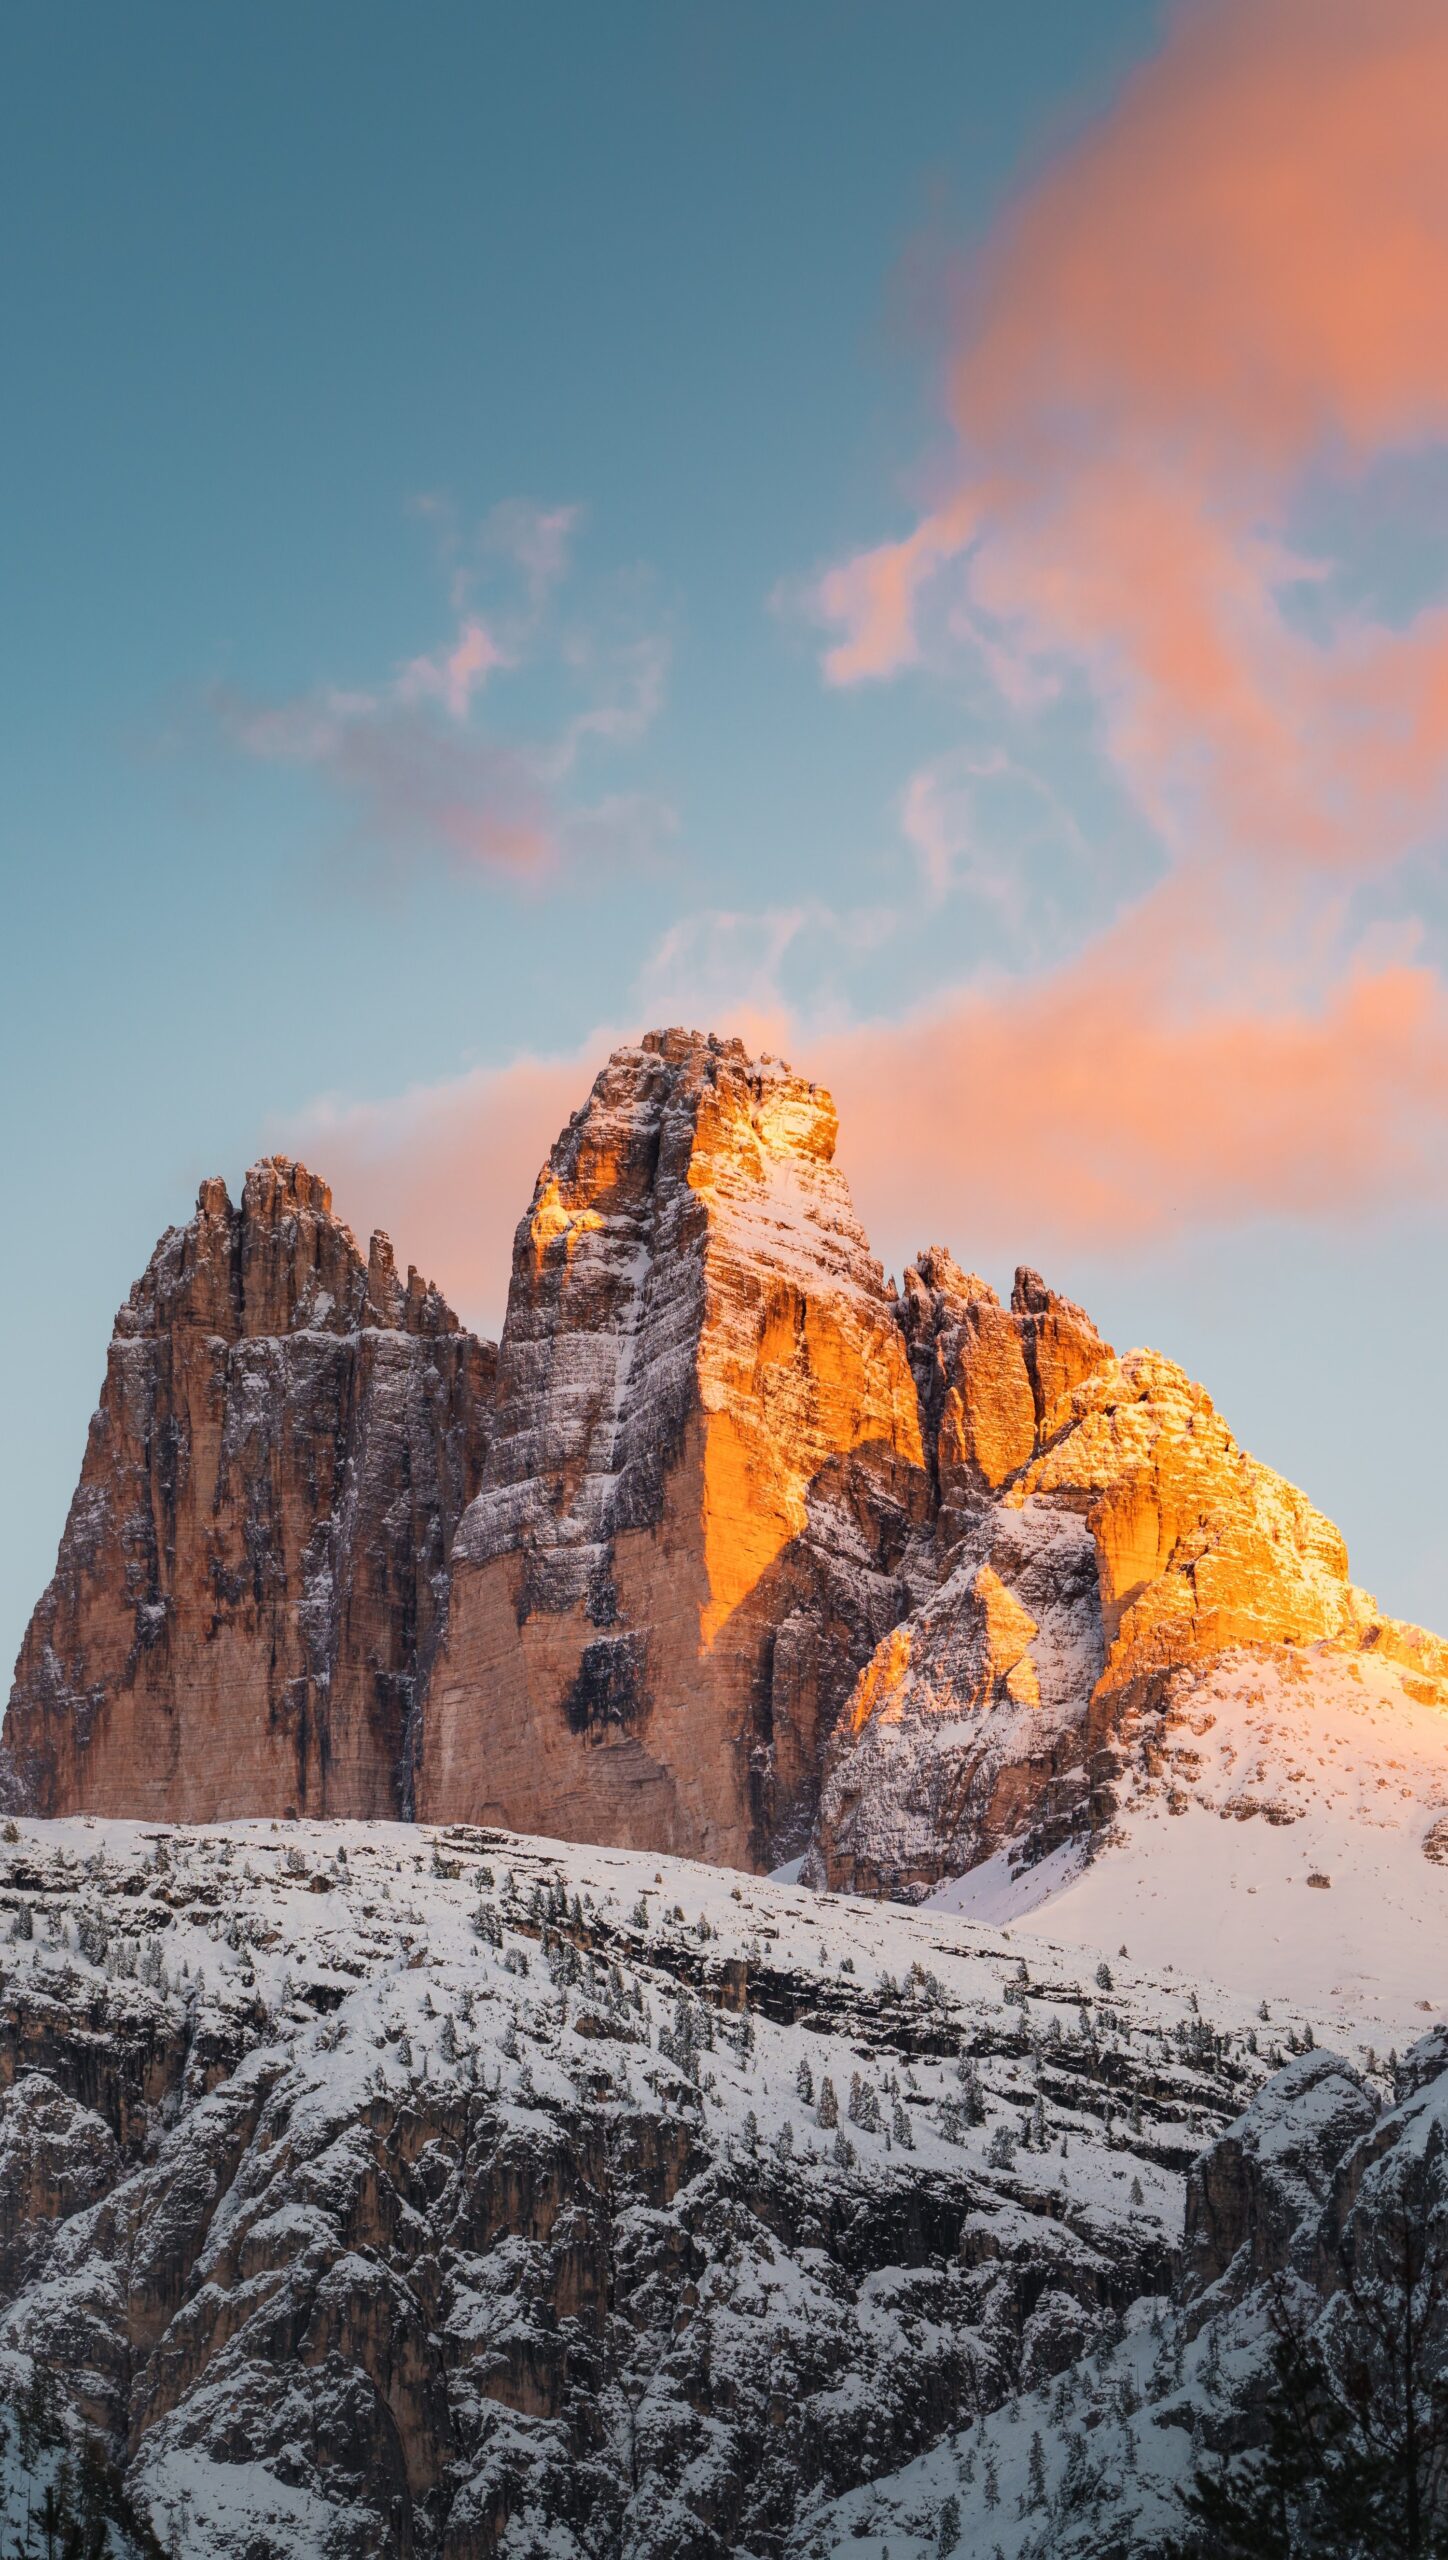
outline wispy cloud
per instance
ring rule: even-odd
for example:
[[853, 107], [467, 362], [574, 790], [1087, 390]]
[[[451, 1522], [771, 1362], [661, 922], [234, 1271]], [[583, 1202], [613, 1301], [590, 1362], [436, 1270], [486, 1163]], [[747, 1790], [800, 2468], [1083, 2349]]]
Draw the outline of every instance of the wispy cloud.
[[961, 887], [997, 913], [1023, 959], [1059, 906], [1059, 873], [1085, 865], [1091, 859], [1082, 829], [1062, 793], [1045, 775], [997, 744], [951, 750], [920, 767], [911, 776], [900, 798], [900, 829], [917, 858], [924, 888], [933, 905]]
[[[591, 742], [622, 750], [642, 741], [663, 703], [668, 661], [667, 639], [657, 630], [594, 631], [577, 615], [565, 622], [559, 608], [581, 512], [511, 501], [491, 512], [469, 543], [446, 502], [428, 496], [415, 509], [434, 527], [454, 618], [450, 637], [367, 686], [324, 685], [282, 701], [261, 701], [234, 687], [215, 687], [210, 703], [224, 735], [237, 750], [258, 761], [312, 769], [332, 786], [349, 815], [351, 842], [399, 862], [441, 857], [462, 870], [538, 878], [566, 862], [655, 853], [673, 829], [670, 809], [647, 790], [590, 791], [583, 769]], [[521, 671], [556, 704], [549, 721], [481, 717], [498, 678]], [[505, 591], [485, 610], [478, 600], [479, 584], [498, 585]]]
[[432, 700], [440, 702], [455, 722], [466, 721], [474, 692], [480, 691], [492, 672], [513, 662], [508, 651], [478, 617], [469, 614], [463, 621], [450, 648], [436, 656], [422, 655], [403, 666], [393, 686], [397, 700], [404, 703]]

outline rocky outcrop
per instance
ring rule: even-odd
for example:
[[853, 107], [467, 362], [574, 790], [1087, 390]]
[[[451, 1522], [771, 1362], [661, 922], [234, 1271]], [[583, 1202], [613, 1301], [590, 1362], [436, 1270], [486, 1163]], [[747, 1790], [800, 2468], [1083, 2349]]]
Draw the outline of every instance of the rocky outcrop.
[[883, 1640], [855, 1686], [829, 1754], [817, 1837], [806, 1874], [833, 1887], [911, 1900], [1026, 1836], [1040, 1853], [1071, 1834], [1082, 1814], [1087, 1778], [1084, 1710], [1102, 1673], [1103, 1646], [1095, 1554], [1088, 1527], [1077, 1515], [1034, 1501], [1017, 1510], [993, 1505], [980, 1514], [941, 1590]]
[[1008, 1309], [986, 1281], [961, 1271], [943, 1247], [929, 1247], [906, 1272], [900, 1315], [937, 1482], [941, 1549], [947, 1553], [983, 1500], [999, 1492], [1051, 1437], [1057, 1406], [1074, 1385], [1112, 1360], [1113, 1352], [1080, 1307], [1050, 1290], [1034, 1270], [1018, 1268]]
[[1201, 2155], [1188, 2180], [1181, 2263], [1182, 2295], [1193, 2303], [1211, 2288], [1221, 2288], [1218, 2299], [1246, 2297], [1251, 2288], [1293, 2270], [1310, 2277], [1316, 2261], [1318, 2220], [1330, 2203], [1344, 2158], [1373, 2129], [1381, 2102], [1346, 2058], [1313, 2049], [1288, 2064], [1247, 2112]]
[[771, 1863], [802, 1847], [815, 1810], [821, 1754], [855, 1672], [910, 1603], [909, 1552], [928, 1527], [932, 1494], [903, 1329], [833, 1161], [837, 1120], [829, 1096], [773, 1059], [750, 1061], [741, 1044], [672, 1031], [615, 1054], [552, 1153], [518, 1233], [483, 1488], [457, 1534], [447, 1639], [431, 1680], [418, 1789], [423, 1815], [495, 1819], [562, 1837], [654, 1845], [740, 1865]]
[[1174, 1677], [1241, 1647], [1272, 1653], [1321, 1644], [1402, 1664], [1408, 1697], [1448, 1701], [1448, 1647], [1385, 1619], [1350, 1579], [1342, 1536], [1295, 1488], [1241, 1450], [1204, 1390], [1154, 1352], [1114, 1356], [1078, 1311], [1052, 1299], [1032, 1274], [1019, 1274], [1010, 1314], [932, 1255], [907, 1285], [916, 1375], [928, 1369], [922, 1404], [935, 1400], [946, 1577], [938, 1594], [888, 1636], [858, 1682], [831, 1747], [811, 1872], [835, 1886], [916, 1896], [1006, 1847], [1028, 1862], [1073, 1839], [1088, 1847], [1112, 1820], [1114, 1766], [1124, 1735], [1167, 1712]]
[[117, 1318], [105, 1381], [53, 1577], [22, 1646], [4, 1734], [20, 1798], [43, 1812], [92, 1811], [205, 1820], [251, 1812], [392, 1815], [407, 1802], [414, 1705], [440, 1630], [452, 1529], [479, 1480], [493, 1350], [460, 1328], [440, 1296], [410, 1271], [404, 1284], [380, 1232], [365, 1262], [322, 1182], [283, 1158], [255, 1165], [236, 1208], [219, 1180], [203, 1184], [192, 1223], [166, 1234]]
[[793, 2546], [799, 2554], [882, 2547], [973, 2560], [998, 2542], [1001, 2516], [1017, 2523], [1013, 2552], [1049, 2552], [1054, 2560], [1159, 2560], [1168, 2552], [1196, 2560], [1292, 2551], [1356, 2560], [1439, 2549], [1448, 2530], [1448, 2040], [1440, 2027], [1390, 2073], [1367, 2072], [1340, 2055], [1299, 2047], [1188, 2171], [1184, 2234], [1170, 2296], [1139, 2304], [1112, 2343], [888, 2477], [827, 2508]]

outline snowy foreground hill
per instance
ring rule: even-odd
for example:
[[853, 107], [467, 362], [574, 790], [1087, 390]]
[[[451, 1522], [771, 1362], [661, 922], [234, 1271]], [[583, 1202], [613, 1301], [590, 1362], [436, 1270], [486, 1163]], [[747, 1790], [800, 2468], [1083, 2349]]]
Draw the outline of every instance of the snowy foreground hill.
[[1395, 2117], [1385, 2063], [1324, 2054], [1325, 2014], [1199, 1987], [1123, 1955], [1106, 1962], [950, 1914], [839, 1899], [642, 1853], [568, 1847], [470, 1828], [250, 1822], [201, 1832], [81, 1818], [9, 1825], [0, 1852], [0, 1975], [5, 2021], [0, 2139], [0, 2378], [9, 2407], [0, 2470], [11, 2536], [89, 2441], [104, 2456], [87, 2489], [113, 2554], [194, 2553], [236, 2560], [370, 2560], [373, 2554], [668, 2560], [853, 2552], [1148, 2552], [1218, 2401], [1262, 2350], [1253, 2286], [1296, 2248], [1355, 2141], [1389, 2174], [1399, 2122], [1437, 2127], [1434, 2038]]

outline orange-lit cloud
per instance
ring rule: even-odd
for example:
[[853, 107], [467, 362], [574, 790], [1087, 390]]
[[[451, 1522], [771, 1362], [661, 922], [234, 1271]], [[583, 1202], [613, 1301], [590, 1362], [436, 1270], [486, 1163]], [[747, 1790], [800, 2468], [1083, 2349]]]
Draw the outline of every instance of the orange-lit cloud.
[[812, 1063], [833, 1088], [841, 1113], [843, 1157], [875, 1232], [899, 1238], [933, 1222], [966, 1255], [1087, 1248], [1116, 1253], [1199, 1229], [1279, 1216], [1341, 1227], [1441, 1192], [1448, 1161], [1448, 1003], [1433, 971], [1402, 962], [1361, 970], [1332, 985], [1319, 1005], [1181, 1005], [1164, 996], [1153, 975], [1109, 953], [1014, 989], [949, 997], [902, 1021], [860, 1026], [817, 1043]]
[[1032, 186], [997, 229], [964, 294], [947, 393], [960, 456], [956, 489], [900, 543], [876, 547], [827, 573], [818, 601], [841, 632], [825, 663], [836, 684], [883, 677], [919, 657], [921, 600], [943, 579], [960, 629], [977, 629], [996, 666], [1057, 660], [1084, 670], [1105, 709], [1109, 749], [1176, 859], [1241, 855], [1362, 869], [1390, 861], [1442, 818], [1448, 781], [1448, 618], [1427, 608], [1396, 629], [1339, 600], [1326, 558], [1300, 555], [1304, 504], [1350, 490], [1370, 467], [1448, 437], [1448, 12], [1439, 0], [1213, 0], [1177, 11], [1167, 43], [1106, 116]]
[[[1440, 1194], [1448, 1159], [1448, 1003], [1436, 975], [1408, 958], [1388, 956], [1329, 982], [1317, 1001], [1274, 987], [1270, 965], [1248, 979], [1236, 1005], [1173, 988], [1160, 969], [1160, 919], [1135, 919], [1065, 967], [1036, 979], [950, 992], [903, 1019], [811, 1030], [747, 993], [737, 1009], [716, 1001], [708, 1026], [772, 1045], [833, 1090], [841, 1115], [840, 1157], [869, 1232], [898, 1253], [940, 1239], [969, 1259], [1091, 1249], [1128, 1252], [1202, 1228], [1282, 1216], [1339, 1228]], [[500, 1323], [512, 1240], [539, 1165], [617, 1036], [601, 1028], [575, 1052], [466, 1073], [371, 1106], [317, 1106], [275, 1135], [325, 1172], [354, 1225], [382, 1224], [476, 1322]]]

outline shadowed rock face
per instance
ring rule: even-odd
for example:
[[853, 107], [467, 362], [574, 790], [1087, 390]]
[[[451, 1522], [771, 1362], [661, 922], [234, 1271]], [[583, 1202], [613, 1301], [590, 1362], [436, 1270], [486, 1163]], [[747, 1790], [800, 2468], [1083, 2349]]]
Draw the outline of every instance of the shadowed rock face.
[[767, 1863], [803, 1847], [817, 1798], [819, 1758], [854, 1672], [910, 1602], [906, 1557], [932, 1508], [916, 1399], [897, 1313], [832, 1161], [837, 1121], [828, 1096], [774, 1060], [750, 1061], [741, 1044], [672, 1031], [617, 1053], [553, 1151], [517, 1236], [492, 1435], [482, 1488], [456, 1540], [448, 1635], [430, 1686], [418, 1802], [424, 1818], [495, 1818], [563, 1837], [648, 1844], [735, 1864]]
[[462, 1330], [438, 1294], [412, 1272], [401, 1282], [385, 1235], [375, 1234], [365, 1263], [320, 1180], [279, 1158], [254, 1166], [237, 1209], [219, 1180], [203, 1184], [192, 1223], [166, 1234], [117, 1319], [105, 1381], [52, 1581], [37, 1607], [21, 1651], [5, 1729], [17, 1790], [35, 1809], [221, 1819], [246, 1812], [393, 1815], [408, 1801], [410, 1733], [418, 1683], [436, 1643], [452, 1529], [478, 1481], [493, 1350]]

